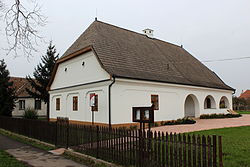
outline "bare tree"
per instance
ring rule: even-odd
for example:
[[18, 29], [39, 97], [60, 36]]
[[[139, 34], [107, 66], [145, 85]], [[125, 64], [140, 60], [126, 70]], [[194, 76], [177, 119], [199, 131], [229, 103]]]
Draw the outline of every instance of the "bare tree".
[[[36, 47], [38, 46], [39, 42], [43, 41], [42, 40], [42, 36], [39, 34], [38, 29], [46, 24], [46, 17], [42, 14], [41, 13], [41, 9], [38, 5], [35, 0], [30, 0], [28, 3], [34, 7], [30, 9], [18, 0], [14, 0], [14, 3], [5, 11], [4, 18], [6, 26], [5, 28], [5, 32], [8, 43], [7, 54], [14, 52], [16, 56], [23, 55], [28, 57], [32, 56], [32, 53], [37, 51]], [[5, 5], [2, 0], [0, 0], [0, 7], [2, 6], [6, 6]]]

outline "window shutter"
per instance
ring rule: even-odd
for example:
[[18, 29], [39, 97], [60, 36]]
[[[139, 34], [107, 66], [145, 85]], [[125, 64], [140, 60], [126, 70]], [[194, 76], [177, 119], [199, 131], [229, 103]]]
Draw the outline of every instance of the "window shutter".
[[98, 94], [96, 94], [95, 97], [95, 106], [92, 106], [92, 111], [98, 111]]
[[56, 110], [60, 110], [60, 98], [56, 98]]
[[153, 106], [154, 111], [155, 110], [159, 110], [159, 99], [158, 95], [151, 95], [151, 103]]
[[78, 109], [78, 98], [79, 97], [75, 96], [73, 98], [73, 111], [77, 111]]

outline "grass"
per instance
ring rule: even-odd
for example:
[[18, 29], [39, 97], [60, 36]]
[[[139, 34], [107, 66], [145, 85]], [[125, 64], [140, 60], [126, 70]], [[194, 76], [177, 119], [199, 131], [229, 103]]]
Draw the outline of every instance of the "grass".
[[27, 166], [23, 163], [17, 160], [12, 156], [6, 152], [2, 150], [0, 150], [0, 167], [25, 167]]
[[201, 131], [188, 133], [190, 134], [211, 135], [218, 135], [222, 136], [223, 154], [223, 160], [224, 166], [229, 167], [250, 167], [250, 126], [244, 126], [240, 127], [226, 128]]
[[24, 143], [35, 147], [43, 150], [47, 151], [55, 149], [55, 147], [50, 146], [43, 144], [40, 143], [35, 141], [35, 140], [30, 139], [21, 137], [18, 136], [13, 134], [13, 133], [0, 129], [0, 134], [2, 134], [3, 135], [11, 138], [22, 143]]
[[72, 156], [70, 153], [66, 152], [64, 153], [64, 157], [71, 160], [81, 164], [85, 165], [89, 167], [108, 167], [106, 164], [100, 163], [95, 162], [95, 161], [88, 158], [79, 157], [75, 156]]
[[236, 111], [237, 113], [242, 114], [250, 114], [250, 111], [245, 111], [239, 110], [241, 111]]

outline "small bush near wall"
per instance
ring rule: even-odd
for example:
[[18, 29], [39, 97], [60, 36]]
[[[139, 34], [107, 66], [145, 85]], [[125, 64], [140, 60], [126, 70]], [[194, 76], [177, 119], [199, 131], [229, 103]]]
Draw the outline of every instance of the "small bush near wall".
[[38, 115], [37, 111], [31, 108], [27, 108], [27, 110], [26, 108], [23, 116], [23, 118], [28, 119], [38, 119]]
[[137, 125], [132, 125], [128, 128], [131, 130], [137, 130], [138, 126], [137, 128]]
[[240, 114], [202, 114], [204, 115], [200, 115], [200, 119], [209, 119], [224, 118], [234, 118], [243, 116]]
[[195, 124], [196, 122], [196, 121], [188, 117], [186, 117], [184, 118], [175, 120], [169, 121], [164, 122], [164, 125], [171, 125], [186, 124]]

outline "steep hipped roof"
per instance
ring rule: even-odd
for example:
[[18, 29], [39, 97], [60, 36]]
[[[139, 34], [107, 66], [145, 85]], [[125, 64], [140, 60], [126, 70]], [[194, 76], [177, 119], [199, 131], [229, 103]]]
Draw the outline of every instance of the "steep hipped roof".
[[103, 68], [112, 76], [153, 81], [190, 85], [214, 88], [233, 90], [233, 89], [224, 83], [215, 73], [211, 71], [204, 65], [184, 49], [181, 47], [158, 39], [146, 37], [146, 35], [127, 30], [113, 25], [98, 21], [94, 21], [86, 30], [70, 47], [61, 58], [69, 56], [88, 46], [92, 46]]
[[241, 93], [242, 94], [238, 97], [240, 98], [247, 99], [245, 100], [250, 99], [250, 90], [246, 90], [245, 92]]
[[12, 77], [11, 76], [10, 81], [13, 82], [13, 86], [12, 86], [15, 90], [15, 95], [18, 97], [31, 97], [26, 90], [27, 87], [28, 89], [32, 90], [32, 88], [30, 84], [26, 78], [16, 77]]

